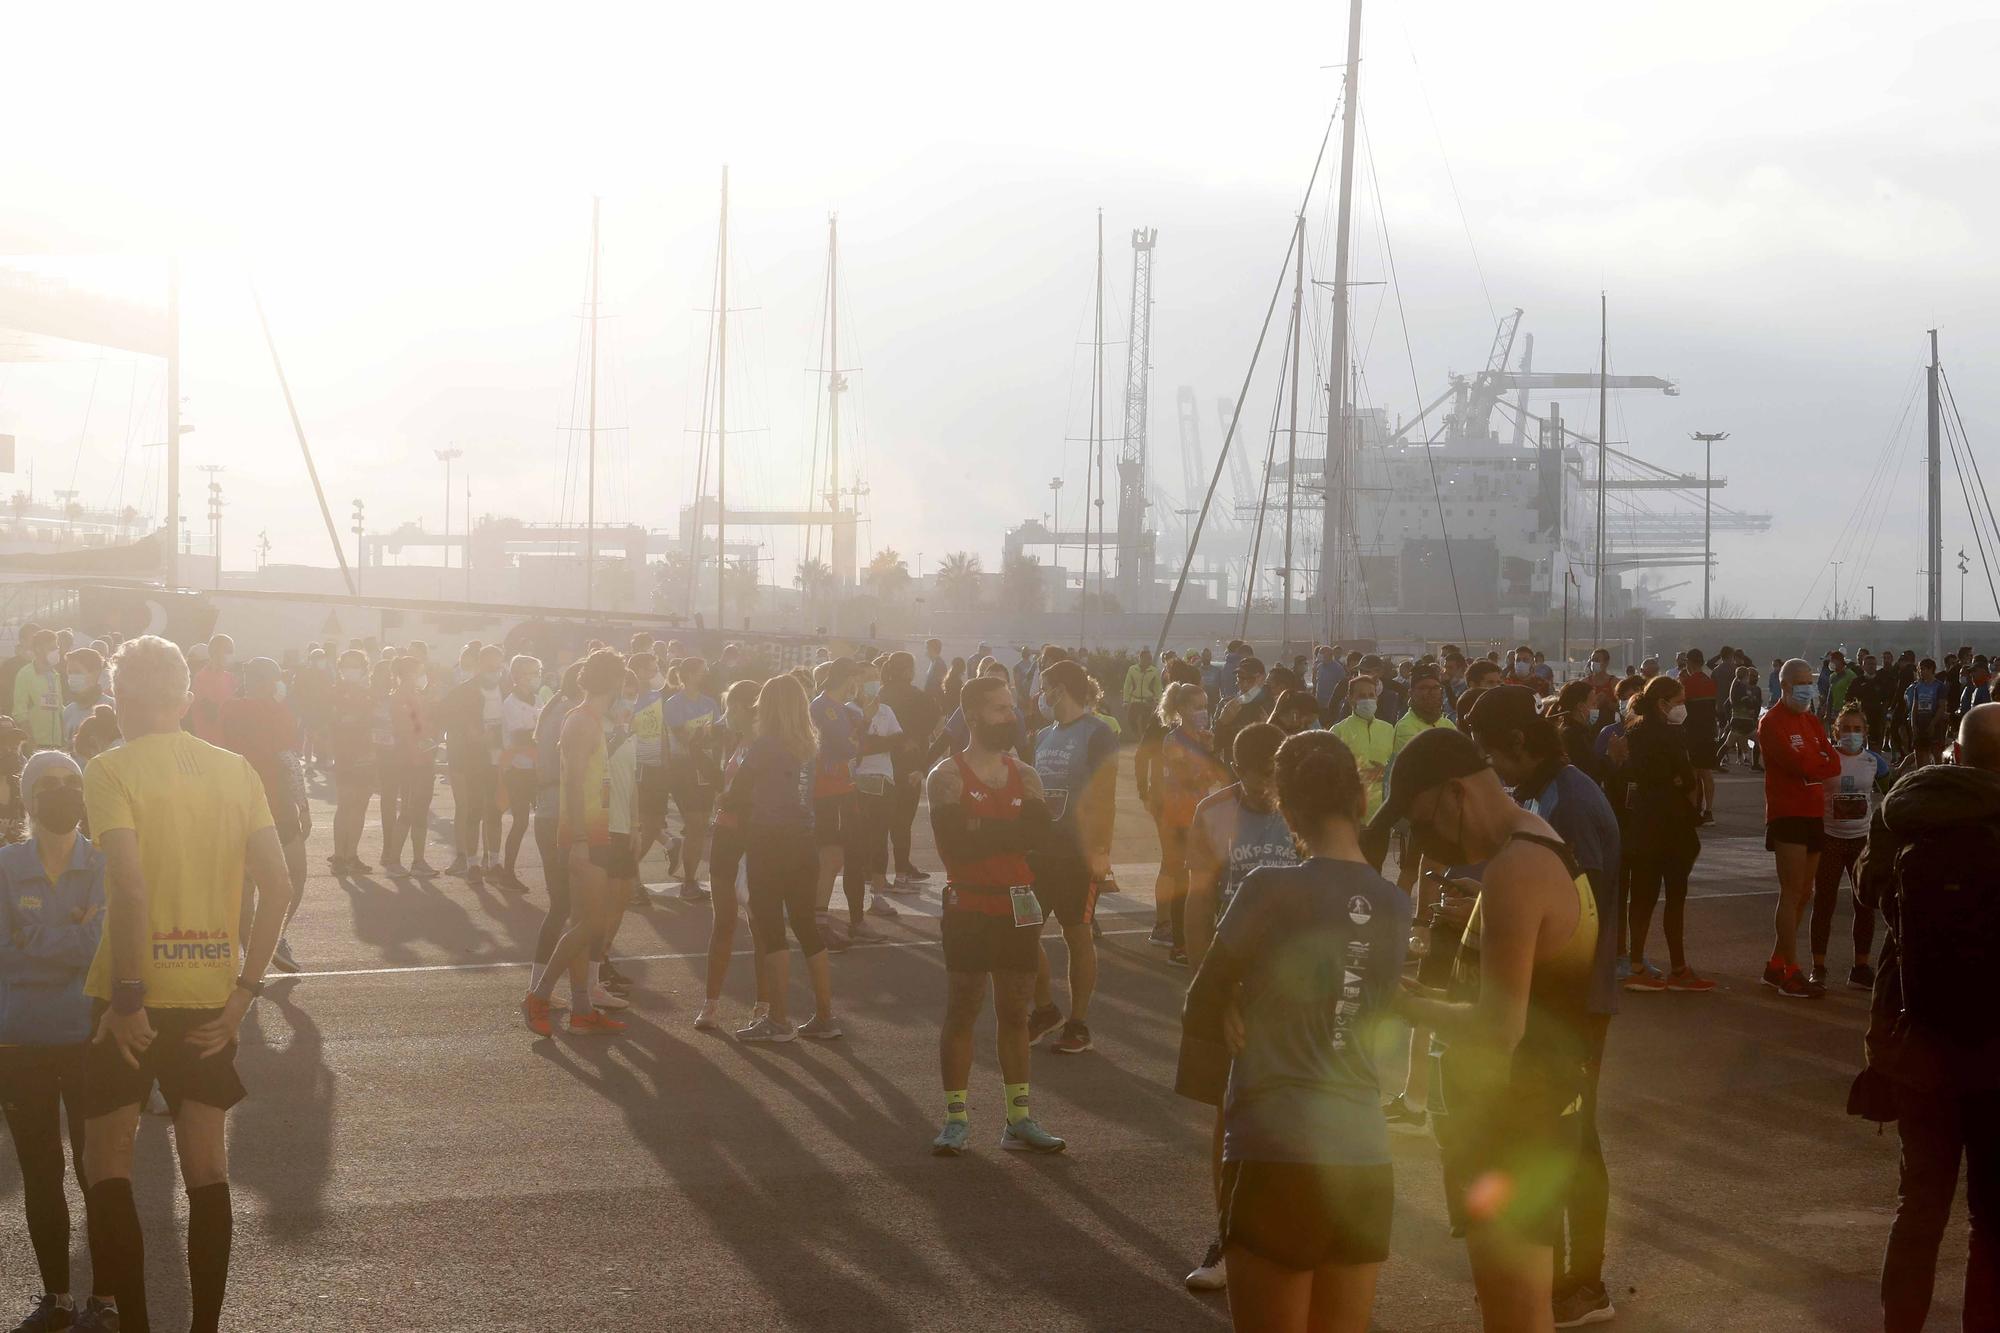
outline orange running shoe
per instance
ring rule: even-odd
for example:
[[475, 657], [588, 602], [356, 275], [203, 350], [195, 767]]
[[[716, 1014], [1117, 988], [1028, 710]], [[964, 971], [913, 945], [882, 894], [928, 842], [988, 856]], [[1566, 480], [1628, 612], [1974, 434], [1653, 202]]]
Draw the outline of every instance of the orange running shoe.
[[531, 992], [521, 1002], [521, 1010], [527, 1026], [536, 1035], [546, 1037], [552, 1035], [552, 1007], [549, 1001]]
[[568, 1030], [573, 1034], [589, 1034], [596, 1033], [611, 1034], [626, 1031], [627, 1024], [599, 1010], [592, 1010], [581, 1013], [572, 1012], [568, 1021]]

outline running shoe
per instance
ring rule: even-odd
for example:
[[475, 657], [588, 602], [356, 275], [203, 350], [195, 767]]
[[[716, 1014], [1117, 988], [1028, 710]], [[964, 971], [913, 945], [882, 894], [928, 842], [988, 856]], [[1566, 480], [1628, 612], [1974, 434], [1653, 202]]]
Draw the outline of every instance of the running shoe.
[[1824, 963], [1816, 963], [1811, 966], [1808, 976], [1809, 983], [1819, 986], [1823, 991], [1828, 977], [1828, 969]]
[[678, 890], [678, 895], [681, 901], [688, 902], [707, 902], [711, 896], [709, 889], [705, 887], [697, 880], [686, 880], [681, 883]]
[[1063, 1025], [1062, 1033], [1050, 1048], [1054, 1053], [1074, 1054], [1087, 1052], [1092, 1049], [1091, 1035], [1086, 1024], [1075, 1020], [1070, 1020]]
[[1429, 1132], [1430, 1124], [1427, 1109], [1423, 1107], [1413, 1107], [1408, 1104], [1405, 1095], [1399, 1094], [1383, 1107], [1384, 1118], [1388, 1127], [1392, 1132], [1409, 1135], [1421, 1135]]
[[934, 1156], [959, 1157], [969, 1145], [970, 1137], [969, 1120], [947, 1120], [931, 1145]]
[[92, 1295], [86, 1302], [84, 1309], [73, 1326], [76, 1333], [119, 1333], [121, 1326], [120, 1317], [116, 1307]]
[[885, 937], [864, 921], [852, 921], [846, 928], [846, 936], [850, 943], [870, 943], [882, 941]]
[[1168, 959], [1170, 964], [1183, 967], [1189, 966], [1189, 956], [1183, 947], [1175, 946], [1170, 948]]
[[1823, 998], [1825, 991], [1824, 986], [1811, 980], [1803, 971], [1795, 967], [1790, 970], [1784, 981], [1778, 988], [1779, 995], [1784, 998], [1815, 999]]
[[847, 930], [826, 913], [819, 913], [817, 920], [824, 946], [830, 952], [839, 952], [847, 950], [851, 944]]
[[900, 912], [881, 890], [877, 890], [870, 894], [868, 909], [869, 915], [891, 918], [899, 916]]
[[1173, 944], [1171, 923], [1161, 922], [1154, 926], [1148, 937], [1148, 943], [1155, 947], [1172, 948]]
[[1592, 1324], [1608, 1322], [1614, 1318], [1615, 1310], [1604, 1286], [1599, 1283], [1578, 1285], [1556, 1294], [1553, 1303], [1554, 1327], [1561, 1329], [1581, 1327]]
[[913, 896], [922, 893], [922, 883], [904, 872], [898, 875], [887, 887], [887, 892], [901, 896]]
[[390, 856], [385, 854], [381, 859], [381, 868], [385, 873], [394, 874], [405, 873], [405, 867], [402, 862], [400, 856]]
[[59, 1305], [56, 1296], [44, 1293], [32, 1311], [14, 1328], [13, 1333], [50, 1333], [54, 1330], [65, 1330], [73, 1327], [74, 1313], [70, 1307]]
[[1614, 968], [1614, 982], [1621, 983], [1631, 975], [1629, 960], [1621, 956], [1615, 959]]
[[664, 902], [668, 900], [667, 896], [663, 894], [656, 899], [643, 883], [635, 883], [628, 905], [633, 907], [644, 908], [651, 908], [657, 902]]
[[1712, 992], [1716, 987], [1715, 982], [1698, 974], [1691, 968], [1683, 966], [1668, 975], [1663, 982], [1665, 989], [1677, 992], [1702, 993]]
[[466, 868], [465, 877], [469, 885], [475, 887], [483, 886], [485, 879], [485, 869], [480, 865], [474, 864]]
[[893, 886], [900, 891], [915, 891], [916, 887], [929, 881], [931, 877], [929, 873], [913, 866], [899, 868]]
[[1001, 1143], [1002, 1149], [1047, 1154], [1061, 1153], [1066, 1147], [1066, 1141], [1043, 1130], [1033, 1118], [1009, 1122], [1004, 1128]]
[[420, 856], [411, 861], [410, 873], [422, 878], [435, 878], [441, 873], [424, 858]]
[[1201, 1262], [1185, 1278], [1185, 1285], [1189, 1291], [1210, 1292], [1224, 1290], [1227, 1284], [1226, 1269], [1221, 1242], [1217, 1240], [1211, 1242]]
[[693, 1026], [699, 1031], [716, 1031], [721, 1029], [721, 1023], [718, 1012], [719, 1006], [713, 1002], [704, 1004], [695, 1017]]
[[833, 1040], [843, 1036], [843, 1032], [836, 1019], [830, 1016], [823, 1017], [816, 1013], [813, 1017], [797, 1028], [798, 1035], [819, 1040]]
[[599, 962], [599, 979], [610, 988], [621, 990], [629, 990], [633, 984], [630, 978], [617, 969], [610, 959]]
[[452, 860], [443, 873], [447, 876], [464, 877], [468, 870], [468, 863], [463, 855], [459, 855]]
[[592, 1007], [599, 1009], [622, 1010], [630, 1007], [630, 1002], [600, 984], [591, 988], [590, 996]]
[[1850, 970], [1846, 983], [1852, 988], [1862, 990], [1872, 990], [1875, 978], [1875, 971], [1869, 963], [1856, 963]]
[[1622, 984], [1622, 989], [1635, 992], [1662, 991], [1668, 989], [1667, 981], [1648, 970], [1643, 969], [1630, 973]]
[[1034, 1042], [1063, 1023], [1063, 1013], [1056, 1005], [1050, 1004], [1033, 1008], [1028, 1017], [1029, 1042]]
[[797, 1028], [789, 1022], [780, 1022], [767, 1015], [758, 1018], [748, 1026], [737, 1031], [735, 1035], [737, 1040], [743, 1042], [787, 1043], [796, 1039]]
[[1775, 989], [1782, 989], [1788, 974], [1788, 968], [1780, 962], [1774, 960], [1767, 963], [1762, 975], [1762, 983]]
[[626, 1023], [601, 1011], [594, 1010], [582, 1013], [571, 1012], [568, 1021], [568, 1031], [573, 1034], [613, 1034], [625, 1031], [627, 1027]]
[[1122, 888], [1112, 874], [1107, 874], [1098, 881], [1098, 896], [1122, 894]]
[[524, 999], [521, 1004], [521, 1010], [527, 1026], [536, 1035], [546, 1037], [552, 1035], [552, 1006], [549, 1001], [531, 992]]
[[683, 840], [679, 837], [672, 837], [667, 846], [667, 858], [669, 873], [678, 876], [682, 859]]
[[272, 956], [272, 966], [285, 973], [295, 974], [301, 971], [286, 938], [281, 936]]

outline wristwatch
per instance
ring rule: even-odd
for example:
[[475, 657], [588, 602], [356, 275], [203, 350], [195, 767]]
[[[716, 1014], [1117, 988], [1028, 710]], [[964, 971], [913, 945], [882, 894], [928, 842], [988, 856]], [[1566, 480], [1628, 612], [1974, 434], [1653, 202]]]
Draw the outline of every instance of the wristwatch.
[[254, 999], [262, 996], [266, 984], [261, 980], [252, 981], [243, 976], [239, 976], [234, 984], [236, 988], [245, 992]]

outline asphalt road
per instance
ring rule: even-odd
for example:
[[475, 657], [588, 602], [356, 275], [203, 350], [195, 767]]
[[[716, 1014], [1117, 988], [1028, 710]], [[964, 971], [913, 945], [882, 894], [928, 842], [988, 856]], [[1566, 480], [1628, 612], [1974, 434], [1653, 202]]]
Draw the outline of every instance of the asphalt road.
[[[245, 1023], [241, 1065], [252, 1095], [230, 1118], [237, 1233], [226, 1327], [255, 1330], [733, 1329], [1215, 1329], [1228, 1325], [1223, 1297], [1189, 1295], [1180, 1281], [1213, 1230], [1206, 1183], [1207, 1115], [1169, 1091], [1185, 975], [1146, 943], [1154, 844], [1127, 781], [1117, 860], [1127, 892], [1105, 901], [1102, 982], [1091, 1023], [1098, 1049], [1078, 1058], [1036, 1053], [1036, 1114], [1072, 1146], [1055, 1159], [999, 1152], [1002, 1098], [986, 1020], [971, 1091], [976, 1151], [956, 1161], [927, 1154], [940, 1114], [934, 1041], [943, 988], [933, 891], [885, 929], [890, 941], [835, 957], [835, 993], [846, 1039], [759, 1049], [695, 1030], [708, 909], [682, 904], [629, 914], [618, 944], [638, 984], [624, 1037], [534, 1039], [516, 1013], [545, 900], [449, 880], [325, 875], [329, 809], [317, 819], [310, 893], [290, 936], [309, 976], [275, 985]], [[1754, 775], [1729, 773], [1697, 873], [1688, 927], [1692, 960], [1724, 983], [1715, 995], [1629, 995], [1611, 1034], [1601, 1104], [1614, 1192], [1608, 1276], [1624, 1330], [1877, 1328], [1873, 1284], [1894, 1198], [1896, 1138], [1843, 1115], [1867, 997], [1837, 988], [1821, 1003], [1780, 1001], [1755, 981], [1767, 952], [1772, 890]], [[1464, 1252], [1447, 1236], [1433, 1145], [1398, 1138], [1394, 1255], [1383, 1273], [1375, 1320], [1387, 1331], [1476, 1328]], [[147, 1118], [136, 1171], [158, 1328], [186, 1327], [182, 1197], [165, 1122]], [[0, 1310], [26, 1309], [34, 1275], [11, 1153], [0, 1152]], [[1962, 1208], [1945, 1243], [1934, 1327], [1955, 1327], [1966, 1238]], [[731, 968], [730, 1017], [748, 1011], [747, 951]], [[1833, 955], [1838, 978], [1848, 965], [1844, 906]], [[448, 826], [450, 799], [441, 789], [433, 823]], [[921, 817], [919, 861], [935, 868]], [[523, 878], [540, 883], [530, 839]]]

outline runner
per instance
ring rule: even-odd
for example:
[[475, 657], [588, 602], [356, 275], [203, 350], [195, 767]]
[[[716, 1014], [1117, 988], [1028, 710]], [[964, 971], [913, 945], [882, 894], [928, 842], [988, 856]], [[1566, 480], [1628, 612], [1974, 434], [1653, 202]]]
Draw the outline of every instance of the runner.
[[1580, 1154], [1582, 1112], [1590, 1053], [1589, 995], [1599, 927], [1592, 888], [1568, 847], [1541, 818], [1515, 804], [1471, 738], [1439, 729], [1416, 738], [1398, 757], [1389, 798], [1370, 824], [1364, 844], [1375, 861], [1394, 822], [1407, 816], [1422, 852], [1452, 866], [1486, 863], [1444, 1000], [1405, 993], [1396, 1002], [1406, 1020], [1438, 1034], [1431, 1109], [1443, 1155], [1448, 1210], [1455, 1230], [1465, 1231], [1482, 1322], [1487, 1330], [1547, 1329], [1552, 1323], [1554, 1252]]
[[1330, 729], [1355, 757], [1363, 785], [1368, 794], [1368, 813], [1370, 817], [1382, 804], [1385, 794], [1385, 779], [1395, 748], [1396, 727], [1378, 716], [1380, 683], [1373, 674], [1361, 673], [1348, 679], [1346, 700], [1349, 713]]
[[439, 734], [426, 694], [429, 684], [422, 663], [414, 656], [401, 656], [394, 665], [394, 693], [388, 701], [388, 739], [395, 794], [395, 815], [392, 823], [389, 816], [388, 778], [385, 782], [383, 869], [402, 872], [401, 855], [406, 839], [412, 851], [409, 873], [427, 878], [438, 874], [425, 857], [429, 832], [429, 813], [436, 785], [435, 755]]
[[[220, 730], [225, 748], [247, 759], [260, 779], [288, 869], [290, 883], [284, 920], [288, 924], [303, 901], [307, 877], [305, 845], [313, 826], [299, 751], [301, 726], [285, 703], [285, 688], [277, 661], [261, 656], [244, 664], [244, 697], [223, 700], [220, 712]], [[277, 970], [292, 974], [301, 970], [282, 932], [271, 963]]]
[[[812, 789], [812, 823], [818, 851], [816, 897], [820, 931], [830, 949], [841, 950], [852, 940], [872, 941], [881, 937], [863, 922], [865, 888], [858, 834], [853, 763], [859, 753], [860, 717], [847, 706], [858, 690], [858, 675], [852, 659], [841, 658], [820, 664], [813, 674], [818, 691], [810, 704], [810, 722], [818, 743]], [[846, 930], [837, 926], [829, 911], [835, 877], [841, 877], [848, 906]]]
[[894, 709], [881, 699], [881, 672], [874, 663], [863, 661], [857, 672], [858, 701], [847, 706], [860, 719], [854, 774], [855, 843], [859, 854], [859, 872], [869, 891], [868, 914], [892, 918], [901, 914], [888, 898], [889, 834], [896, 802], [894, 752], [903, 746], [901, 723]]
[[504, 745], [502, 715], [502, 650], [496, 645], [485, 645], [474, 655], [461, 654], [461, 671], [471, 671], [444, 695], [438, 713], [446, 740], [448, 780], [454, 799], [453, 822], [457, 855], [445, 873], [464, 876], [470, 883], [479, 885], [500, 855], [499, 762]]
[[543, 675], [542, 663], [532, 656], [516, 655], [509, 664], [509, 690], [501, 705], [501, 732], [504, 744], [501, 759], [501, 804], [510, 821], [504, 845], [504, 858], [500, 876], [501, 883], [518, 893], [527, 891], [516, 870], [520, 848], [531, 825], [537, 787], [535, 729], [540, 711], [539, 697]]
[[1051, 1153], [1065, 1150], [1065, 1141], [1044, 1131], [1030, 1114], [1030, 1050], [1028, 1016], [1044, 916], [1034, 890], [1029, 854], [1047, 846], [1051, 821], [1040, 778], [1032, 767], [1007, 753], [1015, 718], [1011, 687], [1005, 679], [981, 678], [965, 686], [959, 703], [971, 726], [971, 744], [937, 764], [927, 780], [932, 826], [946, 874], [941, 931], [947, 977], [947, 1000], [938, 1046], [947, 1117], [931, 1148], [936, 1156], [959, 1156], [969, 1144], [968, 1091], [973, 1035], [990, 977], [996, 1020], [996, 1047], [1005, 1087], [1007, 1122], [1000, 1142], [1004, 1149]]
[[1159, 698], [1165, 686], [1160, 669], [1155, 666], [1151, 649], [1141, 648], [1136, 661], [1127, 668], [1122, 682], [1121, 695], [1127, 722], [1135, 734], [1142, 730], [1146, 720], [1156, 712]]
[[[813, 790], [819, 750], [803, 687], [788, 673], [765, 682], [755, 703], [755, 738], [738, 764], [722, 803], [741, 824], [746, 849], [749, 907], [767, 1011], [736, 1033], [738, 1041], [784, 1043], [801, 1036], [830, 1040], [842, 1034], [833, 1012], [829, 958], [818, 924]], [[815, 996], [816, 1012], [804, 1025], [793, 1025], [788, 1012], [789, 952], [784, 933], [788, 923], [803, 955]]]
[[359, 844], [371, 798], [387, 776], [378, 769], [376, 751], [371, 738], [374, 704], [368, 689], [369, 670], [365, 652], [350, 648], [337, 659], [337, 675], [330, 687], [327, 749], [322, 756], [331, 759], [334, 792], [333, 849], [328, 862], [335, 876], [365, 873], [371, 868], [359, 858]]
[[889, 653], [882, 666], [882, 702], [894, 712], [902, 732], [897, 746], [891, 753], [895, 787], [889, 834], [897, 872], [891, 891], [912, 894], [931, 877], [911, 860], [911, 833], [928, 768], [927, 759], [939, 742], [943, 716], [934, 697], [914, 685], [915, 661], [908, 652]]
[[26, 644], [29, 659], [18, 668], [14, 683], [11, 715], [36, 749], [61, 748], [63, 744], [62, 692], [63, 680], [57, 637], [53, 631], [37, 630]]
[[1718, 745], [1718, 710], [1719, 690], [1716, 680], [1707, 673], [1705, 655], [1698, 649], [1689, 649], [1681, 655], [1677, 677], [1682, 688], [1686, 710], [1684, 722], [1680, 725], [1679, 736], [1698, 785], [1697, 824], [1705, 825], [1714, 823], [1715, 772], [1719, 764]]
[[567, 859], [560, 847], [560, 736], [564, 718], [581, 700], [581, 663], [572, 663], [563, 673], [556, 693], [538, 712], [534, 731], [535, 783], [533, 830], [549, 903], [537, 940], [530, 976], [530, 990], [538, 988], [555, 947], [569, 924], [572, 904]]
[[1871, 990], [1875, 979], [1871, 958], [1876, 912], [1859, 901], [1860, 857], [1866, 847], [1870, 822], [1880, 796], [1890, 785], [1893, 773], [1886, 759], [1867, 745], [1867, 715], [1860, 705], [1850, 702], [1836, 719], [1835, 746], [1839, 754], [1840, 773], [1823, 781], [1825, 843], [1816, 868], [1810, 922], [1812, 964], [1809, 981], [1823, 988], [1827, 982], [1826, 956], [1843, 876], [1858, 890], [1853, 905], [1852, 939], [1854, 960], [1847, 983], [1856, 989]]
[[1222, 1164], [1216, 1196], [1233, 1325], [1240, 1330], [1361, 1329], [1367, 1325], [1380, 1265], [1388, 1256], [1394, 1190], [1387, 1133], [1378, 1104], [1373, 1035], [1396, 991], [1411, 916], [1408, 899], [1372, 870], [1359, 846], [1360, 817], [1366, 801], [1354, 758], [1334, 736], [1319, 732], [1286, 739], [1276, 755], [1275, 789], [1285, 823], [1311, 858], [1301, 865], [1257, 867], [1246, 876], [1193, 980], [1183, 1018], [1191, 1049], [1221, 1045], [1231, 1058], [1222, 1105]]
[[[1682, 737], [1691, 717], [1682, 683], [1672, 676], [1660, 676], [1647, 683], [1632, 704], [1638, 720], [1627, 732], [1627, 815], [1623, 833], [1625, 853], [1632, 866], [1628, 966], [1624, 990], [1710, 992], [1715, 984], [1697, 974], [1685, 963], [1684, 914], [1690, 873], [1700, 850], [1698, 830], [1699, 779], [1688, 758], [1689, 743]], [[1644, 951], [1654, 909], [1664, 889], [1663, 933], [1669, 950], [1670, 970], [1663, 978], [1646, 964]]]
[[1736, 668], [1728, 697], [1729, 720], [1728, 743], [1738, 762], [1748, 763], [1753, 771], [1762, 771], [1762, 756], [1755, 748], [1756, 728], [1763, 709], [1763, 695], [1754, 666], [1743, 665]]
[[[719, 1031], [723, 1027], [719, 1008], [734, 946], [738, 918], [748, 901], [743, 825], [737, 814], [718, 801], [710, 843], [712, 891], [709, 898], [712, 915], [704, 1002], [693, 1023], [698, 1030]], [[722, 717], [697, 739], [705, 763], [708, 755], [718, 755], [716, 789], [726, 793], [755, 736], [756, 702], [760, 687], [752, 680], [737, 680], [724, 692]], [[768, 1014], [762, 969], [753, 963], [752, 971], [757, 990], [757, 1003], [750, 1018], [752, 1028]]]
[[1939, 677], [1934, 659], [1926, 657], [1918, 661], [1916, 678], [1905, 690], [1903, 698], [1910, 751], [1919, 766], [1938, 763], [1951, 716], [1949, 689]]
[[612, 901], [608, 873], [616, 868], [610, 830], [612, 790], [607, 739], [613, 702], [620, 696], [626, 674], [622, 659], [613, 649], [598, 649], [583, 663], [578, 682], [583, 699], [563, 717], [559, 741], [560, 785], [557, 821], [558, 854], [564, 859], [571, 900], [570, 923], [552, 949], [541, 976], [531, 987], [521, 1006], [528, 1028], [539, 1036], [552, 1035], [552, 993], [557, 979], [568, 977], [571, 997], [568, 1030], [574, 1034], [623, 1032], [626, 1024], [597, 1010], [593, 998], [601, 987], [600, 966], [590, 962], [606, 941], [619, 905]]
[[[1220, 920], [1251, 872], [1264, 865], [1294, 865], [1299, 861], [1295, 840], [1279, 809], [1276, 772], [1277, 752], [1287, 736], [1272, 724], [1253, 724], [1238, 733], [1234, 757], [1238, 782], [1205, 798], [1198, 807], [1188, 840], [1189, 883], [1187, 925], [1189, 962], [1198, 971]], [[1185, 1280], [1190, 1290], [1221, 1290], [1227, 1283], [1220, 1233], [1202, 1260]], [[1212, 1185], [1220, 1199], [1224, 1118], [1218, 1106], [1211, 1156]]]
[[[1197, 807], [1203, 799], [1227, 777], [1213, 752], [1207, 691], [1196, 684], [1182, 683], [1169, 687], [1162, 696], [1159, 717], [1168, 730], [1162, 739], [1159, 772], [1162, 854], [1159, 885], [1167, 913], [1169, 962], [1186, 966], [1185, 900], [1188, 889], [1187, 840]], [[1156, 923], [1151, 942], [1160, 943], [1160, 931]]]
[[[117, 1313], [95, 1311], [83, 1329], [147, 1329], [144, 1240], [132, 1188], [133, 1149], [143, 1107], [157, 1083], [174, 1120], [173, 1143], [187, 1193], [188, 1286], [192, 1333], [216, 1333], [223, 1307], [233, 1225], [225, 1137], [225, 1113], [246, 1095], [235, 1067], [238, 1029], [258, 994], [283, 923], [292, 885], [260, 782], [250, 763], [181, 730], [191, 691], [186, 662], [176, 645], [151, 635], [126, 641], [114, 659], [114, 689], [124, 744], [95, 758], [84, 778], [85, 805], [108, 869], [103, 933], [84, 988], [92, 998], [96, 1037], [84, 1060], [85, 1163], [91, 1256], [97, 1286], [113, 1295]], [[246, 871], [257, 903], [250, 935], [238, 935]]]
[[1774, 854], [1780, 895], [1774, 917], [1775, 948], [1762, 980], [1786, 998], [1822, 999], [1825, 987], [1814, 983], [1797, 963], [1797, 937], [1800, 918], [1811, 901], [1824, 839], [1825, 798], [1822, 783], [1841, 774], [1841, 763], [1813, 709], [1816, 694], [1811, 666], [1799, 658], [1783, 663], [1779, 681], [1782, 692], [1759, 723], [1758, 745], [1765, 763], [1766, 848]]
[[1041, 671], [1042, 696], [1054, 720], [1035, 738], [1034, 763], [1053, 826], [1046, 844], [1030, 857], [1034, 890], [1043, 916], [1058, 921], [1065, 942], [1071, 1008], [1067, 1022], [1054, 1004], [1046, 952], [1038, 949], [1035, 1006], [1028, 1019], [1030, 1043], [1060, 1023], [1062, 1031], [1051, 1047], [1057, 1053], [1076, 1054], [1091, 1050], [1088, 1016], [1097, 978], [1097, 952], [1092, 929], [1098, 892], [1110, 869], [1110, 853], [1115, 815], [1118, 738], [1095, 709], [1100, 697], [1099, 683], [1076, 661], [1060, 661]]
[[92, 713], [100, 702], [105, 702], [100, 685], [104, 668], [104, 657], [92, 647], [72, 650], [66, 659], [65, 692], [68, 700], [62, 711], [62, 746], [72, 746], [78, 728]]
[[697, 656], [682, 659], [665, 683], [672, 691], [661, 706], [666, 789], [681, 817], [679, 898], [686, 902], [701, 902], [709, 896], [698, 874], [716, 796], [713, 779], [696, 761], [695, 734], [714, 720], [722, 710], [712, 693], [707, 662]]
[[[105, 896], [104, 856], [76, 831], [84, 808], [81, 770], [60, 751], [42, 751], [28, 760], [21, 777], [28, 806], [29, 840], [0, 848], [0, 1101], [19, 1164], [27, 1234], [37, 1262], [43, 1295], [14, 1333], [45, 1333], [71, 1327], [78, 1311], [71, 1284], [71, 1216], [65, 1191], [64, 1122], [80, 1190], [85, 1190], [82, 1069], [91, 1032], [91, 1008], [83, 990], [85, 975], [100, 942]], [[100, 1273], [81, 1315], [96, 1324], [110, 1291]]]

